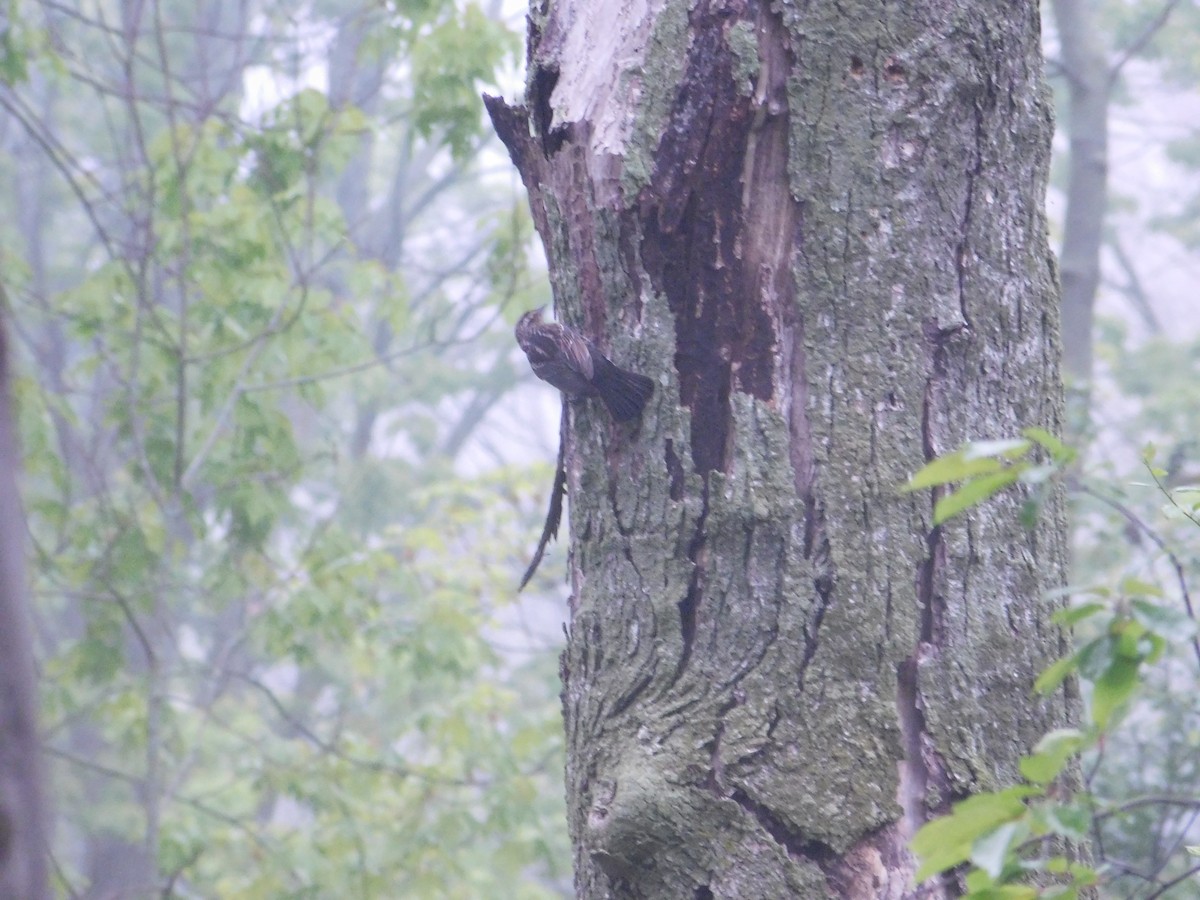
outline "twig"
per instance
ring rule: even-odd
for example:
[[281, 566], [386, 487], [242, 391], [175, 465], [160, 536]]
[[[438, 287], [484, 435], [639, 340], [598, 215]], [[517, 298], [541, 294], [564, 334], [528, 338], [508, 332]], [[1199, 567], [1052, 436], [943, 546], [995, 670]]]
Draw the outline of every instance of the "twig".
[[[1075, 480], [1071, 486], [1080, 493], [1091, 496], [1120, 513], [1126, 520], [1152, 541], [1167, 558], [1174, 570], [1186, 611], [1190, 619], [1196, 622], [1196, 616], [1188, 588], [1183, 566], [1176, 554], [1167, 546], [1166, 542], [1135, 513], [1121, 502], [1103, 495], [1079, 481]], [[1194, 637], [1190, 640], [1199, 665], [1200, 663], [1200, 638]], [[1156, 476], [1151, 472], [1156, 484], [1178, 508], [1178, 506]]]
[[1131, 41], [1121, 52], [1117, 59], [1109, 69], [1108, 82], [1108, 89], [1111, 90], [1121, 70], [1127, 62], [1141, 50], [1165, 24], [1174, 8], [1179, 5], [1179, 0], [1168, 0], [1160, 11], [1147, 25], [1140, 34]]
[[1155, 312], [1145, 292], [1135, 266], [1118, 237], [1114, 233], [1109, 240], [1117, 261], [1125, 273], [1128, 281], [1122, 289], [1151, 332], [1157, 335], [1161, 334], [1163, 330]]
[[1171, 888], [1194, 876], [1200, 874], [1200, 865], [1196, 865], [1186, 871], [1177, 877], [1163, 884], [1155, 891], [1144, 898], [1144, 900], [1153, 900], [1163, 895]]
[[1169, 795], [1145, 795], [1124, 802], [1111, 808], [1095, 814], [1097, 819], [1101, 819], [1122, 814], [1144, 806], [1171, 805], [1200, 809], [1200, 797], [1177, 797]]

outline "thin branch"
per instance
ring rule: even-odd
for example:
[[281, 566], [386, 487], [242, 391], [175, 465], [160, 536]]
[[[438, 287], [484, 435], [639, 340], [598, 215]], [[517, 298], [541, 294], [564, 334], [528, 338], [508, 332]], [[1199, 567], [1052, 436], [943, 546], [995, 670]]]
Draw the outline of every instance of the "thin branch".
[[[1179, 830], [1175, 840], [1163, 856], [1161, 861], [1153, 873], [1156, 879], [1161, 876], [1169, 863], [1178, 853], [1196, 820], [1200, 815], [1200, 810], [1193, 809], [1185, 824]], [[1176, 879], [1164, 886], [1163, 891], [1172, 885], [1178, 883], [1180, 879]]]
[[420, 780], [431, 784], [448, 785], [463, 787], [480, 785], [468, 779], [442, 778], [433, 778], [419, 771], [402, 766], [377, 760], [365, 759], [347, 754], [335, 745], [317, 735], [311, 728], [289, 710], [270, 687], [245, 673], [231, 673], [231, 677], [244, 683], [258, 690], [286, 723], [323, 752], [358, 767], [371, 771], [385, 772], [402, 777]]
[[1090, 824], [1095, 852], [1098, 858], [1105, 859], [1106, 855], [1103, 834], [1100, 820], [1097, 814], [1095, 794], [1092, 785], [1104, 759], [1106, 747], [1102, 738], [1098, 743], [1096, 755], [1091, 768], [1084, 773], [1083, 782], [1085, 789], [1085, 797], [1089, 807], [1090, 817]]
[[[1154, 543], [1159, 550], [1166, 556], [1174, 570], [1187, 614], [1192, 620], [1197, 621], [1183, 566], [1177, 555], [1170, 549], [1164, 540], [1131, 509], [1115, 499], [1104, 495], [1077, 480], [1073, 480], [1072, 487], [1080, 493], [1093, 497], [1118, 512], [1131, 524]], [[1193, 637], [1191, 643], [1199, 665], [1200, 663], [1200, 637]], [[1166, 494], [1174, 505], [1175, 501], [1151, 472], [1160, 489]]]
[[290, 388], [351, 375], [387, 364], [394, 360], [409, 356], [428, 350], [438, 350], [472, 343], [488, 332], [500, 315], [498, 310], [493, 315], [468, 334], [453, 338], [438, 339], [433, 333], [426, 339], [397, 350], [376, 355], [369, 359], [342, 367], [308, 375], [242, 386], [242, 393]]
[[1148, 22], [1146, 26], [1120, 53], [1109, 69], [1107, 89], [1111, 91], [1123, 67], [1138, 53], [1142, 50], [1145, 46], [1165, 24], [1170, 15], [1179, 4], [1179, 0], [1168, 0], [1157, 15]]
[[[277, 851], [260, 835], [260, 829], [252, 827], [235, 817], [212, 807], [205, 803], [188, 796], [176, 794], [171, 799], [193, 808], [242, 832], [273, 858]], [[44, 752], [63, 761], [139, 788], [143, 786], [142, 780], [135, 775], [112, 768], [54, 746], [45, 746]]]
[[[251, 371], [268, 346], [267, 338], [280, 323], [285, 306], [281, 303], [273, 313], [271, 321], [263, 334], [263, 339], [250, 349], [238, 372], [233, 385], [216, 417], [210, 430], [179, 479], [179, 487], [183, 490], [188, 490], [205, 463], [232, 415], [237, 402], [243, 394], [246, 381]], [[307, 296], [307, 290], [303, 290], [303, 295]]]
[[1155, 900], [1163, 895], [1173, 887], [1199, 874], [1200, 874], [1200, 863], [1187, 870], [1182, 874], [1175, 878], [1163, 884], [1156, 890], [1152, 893], [1147, 895], [1143, 900]]
[[59, 859], [58, 855], [54, 852], [53, 847], [49, 846], [46, 849], [47, 858], [59, 883], [66, 892], [70, 900], [83, 900], [83, 895], [80, 894], [71, 883]]
[[[65, 149], [58, 146], [51, 135], [43, 135], [36, 126], [38, 120], [21, 109], [21, 102], [6, 90], [0, 90], [0, 105], [21, 124], [32, 140], [40, 146], [83, 208], [85, 214], [92, 224], [95, 232], [105, 246], [111, 258], [116, 259], [120, 256], [100, 219], [96, 209], [66, 161], [69, 156]], [[77, 167], [77, 171], [83, 172], [82, 167]]]
[[1140, 315], [1149, 330], [1154, 334], [1161, 334], [1163, 329], [1143, 287], [1134, 262], [1129, 256], [1115, 232], [1110, 238], [1110, 243], [1117, 261], [1127, 278], [1127, 282], [1121, 290], [1130, 300], [1131, 304]]
[[1095, 814], [1096, 819], [1102, 819], [1120, 815], [1145, 806], [1179, 806], [1196, 809], [1200, 809], [1200, 797], [1180, 797], [1169, 795], [1145, 795], [1121, 803]]

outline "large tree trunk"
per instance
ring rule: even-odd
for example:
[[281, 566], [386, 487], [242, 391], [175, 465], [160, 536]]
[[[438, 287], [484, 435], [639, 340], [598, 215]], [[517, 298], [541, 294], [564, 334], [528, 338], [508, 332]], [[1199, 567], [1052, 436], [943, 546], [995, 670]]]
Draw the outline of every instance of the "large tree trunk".
[[571, 629], [562, 661], [570, 818], [578, 897], [891, 897], [953, 895], [953, 884], [913, 885], [907, 838], [949, 802], [1013, 776], [1018, 755], [1064, 715], [1064, 700], [1031, 697], [1032, 678], [1061, 648], [1038, 597], [1063, 579], [1062, 510], [1053, 502], [1036, 532], [1020, 526], [1018, 497], [1000, 498], [968, 521], [933, 528], [930, 497], [897, 493], [908, 474], [965, 439], [1010, 436], [1026, 425], [1061, 425], [1057, 293], [1042, 211], [1051, 124], [1042, 78], [1036, 3], [759, 5], [742, 0], [626, 4], [615, 0], [552, 0], [531, 14], [527, 109], [489, 100], [489, 110], [525, 181], [548, 256], [560, 317], [589, 333], [616, 362], [652, 375], [660, 386], [639, 428], [615, 427], [597, 405], [574, 405], [566, 440], [571, 526]]

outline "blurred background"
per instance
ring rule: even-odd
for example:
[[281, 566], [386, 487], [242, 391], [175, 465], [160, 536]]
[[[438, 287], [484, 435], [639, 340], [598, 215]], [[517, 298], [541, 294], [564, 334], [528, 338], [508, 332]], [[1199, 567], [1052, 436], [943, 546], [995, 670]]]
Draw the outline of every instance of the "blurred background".
[[[54, 809], [53, 867], [59, 896], [85, 898], [570, 897], [557, 662], [567, 596], [562, 545], [554, 546], [525, 594], [515, 589], [540, 532], [557, 450], [559, 397], [534, 381], [510, 334], [518, 314], [551, 298], [520, 182], [482, 115], [481, 91], [520, 97], [524, 9], [451, 0], [286, 3], [273, 0], [9, 0], [0, 24], [0, 284], [19, 353], [17, 393], [34, 572], [35, 627]], [[1044, 9], [1047, 65], [1060, 119], [1049, 208], [1064, 281], [1064, 336], [1073, 388], [1073, 441], [1086, 450], [1075, 493], [1075, 584], [1142, 579], [1182, 602], [1200, 550], [1195, 521], [1169, 504], [1143, 462], [1150, 442], [1169, 488], [1200, 481], [1200, 253], [1200, 6], [1193, 2], [1054, 0]], [[1200, 695], [1197, 658], [1187, 644], [1156, 668], [1152, 685], [1083, 773], [1103, 805], [1096, 854], [1117, 876], [1114, 897], [1200, 896], [1190, 880], [1160, 890], [1190, 866], [1185, 847], [1200, 842]]]

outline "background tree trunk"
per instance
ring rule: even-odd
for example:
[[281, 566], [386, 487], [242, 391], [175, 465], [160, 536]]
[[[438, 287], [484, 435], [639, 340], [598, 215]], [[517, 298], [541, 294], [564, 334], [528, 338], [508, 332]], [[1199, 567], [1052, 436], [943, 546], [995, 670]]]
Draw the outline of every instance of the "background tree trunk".
[[1062, 63], [1067, 82], [1066, 129], [1070, 144], [1066, 204], [1061, 262], [1064, 366], [1085, 404], [1093, 366], [1092, 338], [1095, 300], [1100, 281], [1100, 253], [1107, 198], [1108, 139], [1107, 118], [1111, 77], [1090, 3], [1085, 0], [1054, 0], [1052, 5], [1061, 47]]
[[5, 298], [0, 294], [0, 505], [0, 896], [33, 900], [49, 896], [46, 863], [47, 844], [43, 803], [39, 737], [37, 729], [35, 682], [27, 602], [27, 586], [24, 561], [26, 532], [17, 490], [18, 453], [10, 406], [8, 344], [3, 318], [7, 314]]
[[1033, 423], [1058, 432], [1061, 418], [1057, 293], [1042, 208], [1052, 124], [1042, 80], [1037, 4], [998, 2], [903, 7], [875, 2], [769, 7], [739, 0], [658, 3], [638, 8], [611, 0], [559, 0], [531, 13], [527, 108], [488, 100], [493, 120], [523, 176], [549, 260], [559, 317], [589, 333], [615, 361], [653, 376], [660, 386], [639, 428], [617, 428], [596, 404], [574, 406], [567, 450], [571, 527], [571, 630], [562, 661], [570, 818], [578, 897], [950, 896], [952, 884], [914, 888], [907, 839], [932, 812], [1014, 773], [1019, 754], [1064, 716], [1064, 698], [1032, 699], [1031, 680], [1062, 648], [1039, 596], [1063, 580], [1064, 542], [1060, 503], [1053, 501], [1036, 531], [1020, 526], [1020, 497], [1001, 498], [967, 521], [932, 527], [930, 497], [896, 490], [922, 463], [968, 439], [1006, 437]]

